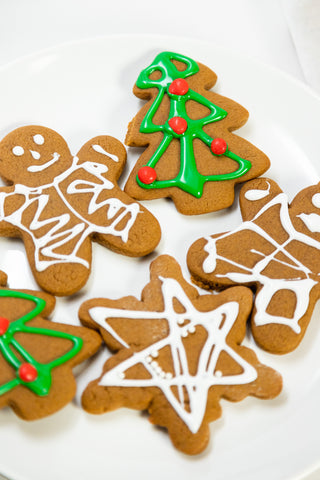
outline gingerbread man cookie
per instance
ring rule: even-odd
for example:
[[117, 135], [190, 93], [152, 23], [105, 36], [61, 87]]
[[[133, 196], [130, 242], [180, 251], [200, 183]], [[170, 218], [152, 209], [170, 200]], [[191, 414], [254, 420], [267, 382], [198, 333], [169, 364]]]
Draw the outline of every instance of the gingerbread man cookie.
[[121, 191], [116, 183], [124, 167], [126, 156], [125, 148], [118, 140], [107, 136], [99, 136], [86, 143], [75, 157], [72, 156], [64, 139], [54, 131], [40, 126], [26, 126], [15, 130], [6, 136], [0, 143], [0, 175], [10, 186], [0, 188], [0, 235], [12, 237], [20, 236], [24, 242], [29, 262], [36, 280], [43, 289], [56, 295], [69, 295], [79, 290], [87, 282], [91, 265], [91, 242], [95, 241], [119, 253], [132, 256], [142, 256], [151, 252], [158, 244], [161, 234], [158, 222], [148, 210]]
[[83, 407], [89, 412], [97, 414], [113, 410], [122, 406], [142, 410], [148, 410], [151, 422], [166, 428], [176, 448], [188, 454], [197, 454], [204, 450], [209, 440], [209, 423], [221, 415], [220, 398], [238, 402], [250, 394], [259, 398], [271, 398], [279, 394], [282, 384], [280, 375], [272, 369], [261, 364], [252, 350], [241, 345], [246, 332], [246, 321], [252, 306], [252, 292], [244, 287], [232, 288], [218, 295], [201, 294], [183, 278], [180, 267], [172, 257], [164, 255], [152, 262], [150, 269], [150, 282], [143, 290], [141, 300], [131, 297], [113, 300], [99, 298], [86, 301], [80, 308], [79, 315], [83, 324], [100, 331], [107, 346], [114, 354], [105, 364], [101, 376], [88, 385], [82, 396]]
[[146, 200], [170, 196], [179, 212], [189, 215], [205, 213], [229, 207], [234, 201], [234, 184], [257, 177], [269, 168], [269, 160], [264, 153], [247, 141], [231, 132], [240, 127], [247, 121], [248, 112], [237, 103], [209, 90], [216, 82], [217, 76], [210, 69], [186, 56], [171, 52], [163, 52], [158, 54], [152, 63], [140, 73], [133, 91], [136, 96], [148, 102], [139, 112], [129, 125], [126, 140], [127, 145], [135, 147], [147, 147], [133, 169], [124, 190], [134, 198]]
[[249, 182], [242, 187], [240, 195], [240, 204], [244, 223], [232, 231], [197, 240], [188, 251], [188, 266], [195, 282], [210, 288], [221, 288], [236, 284], [256, 287], [255, 307], [252, 316], [252, 328], [253, 336], [260, 346], [273, 353], [287, 353], [296, 348], [302, 339], [310, 320], [316, 300], [320, 297], [320, 184], [303, 189], [293, 200], [289, 206], [286, 196], [275, 182], [269, 179], [262, 178]]
[[44, 417], [57, 411], [71, 401], [75, 394], [76, 386], [72, 368], [93, 355], [98, 349], [101, 343], [101, 339], [99, 335], [91, 330], [80, 326], [73, 326], [52, 322], [43, 318], [51, 313], [55, 304], [55, 299], [51, 295], [41, 292], [0, 288], [0, 407], [10, 406], [18, 416], [26, 420], [32, 420]]

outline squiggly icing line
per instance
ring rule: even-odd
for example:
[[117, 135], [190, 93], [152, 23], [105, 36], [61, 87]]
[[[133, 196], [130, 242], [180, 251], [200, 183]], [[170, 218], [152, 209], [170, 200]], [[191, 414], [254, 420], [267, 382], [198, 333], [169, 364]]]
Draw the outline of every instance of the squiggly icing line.
[[[138, 203], [126, 205], [116, 198], [109, 198], [98, 203], [97, 200], [101, 192], [114, 188], [114, 184], [101, 175], [109, 169], [104, 165], [93, 162], [85, 162], [79, 165], [75, 156], [71, 167], [54, 179], [52, 183], [32, 188], [16, 183], [13, 193], [0, 192], [0, 221], [5, 221], [17, 227], [31, 236], [35, 249], [35, 268], [40, 272], [45, 270], [50, 266], [57, 263], [79, 263], [89, 269], [89, 263], [76, 255], [85, 239], [93, 232], [120, 237], [125, 244], [128, 240], [129, 232], [140, 210]], [[99, 184], [85, 180], [76, 179], [67, 187], [67, 193], [71, 194], [92, 193], [87, 212], [91, 214], [103, 207], [108, 206], [107, 219], [115, 219], [109, 226], [100, 226], [90, 222], [86, 219], [70, 205], [60, 189], [59, 184], [75, 171], [84, 169], [103, 183]], [[49, 195], [42, 193], [50, 187], [54, 187], [65, 206], [81, 221], [76, 225], [64, 230], [71, 218], [68, 213], [42, 220], [40, 218], [49, 201]], [[22, 206], [9, 215], [5, 214], [4, 200], [17, 194], [23, 195], [25, 200]], [[22, 222], [22, 216], [31, 204], [37, 204], [37, 209], [28, 229]], [[76, 238], [79, 234], [80, 236], [71, 253], [66, 254], [54, 252], [56, 249]], [[40, 237], [36, 237], [34, 232], [49, 224], [53, 224], [49, 231]], [[116, 228], [127, 215], [129, 216], [124, 227], [120, 231]], [[41, 254], [49, 258], [50, 260], [39, 259]], [[80, 184], [86, 187], [82, 189], [78, 188]]]
[[[130, 348], [129, 344], [121, 338], [111, 326], [105, 320], [118, 317], [143, 321], [146, 319], [167, 320], [169, 329], [168, 335], [133, 355], [103, 375], [99, 383], [102, 386], [141, 387], [150, 387], [154, 386], [160, 388], [170, 404], [192, 433], [196, 433], [200, 428], [205, 414], [209, 388], [215, 385], [241, 385], [253, 382], [257, 377], [257, 373], [254, 367], [246, 361], [226, 343], [226, 338], [234, 324], [239, 312], [239, 304], [234, 301], [226, 303], [209, 312], [201, 312], [196, 309], [176, 279], [159, 277], [162, 282], [162, 289], [164, 301], [164, 310], [160, 312], [130, 310], [102, 307], [93, 307], [88, 311], [92, 319], [109, 333], [125, 348]], [[200, 354], [196, 376], [190, 374], [186, 352], [182, 339], [195, 332], [198, 326], [206, 329], [208, 336]], [[241, 366], [243, 373], [232, 375], [225, 375], [215, 369], [222, 350]], [[160, 350], [168, 346], [171, 350], [174, 374], [164, 372], [158, 362], [151, 359], [157, 357]], [[125, 371], [138, 364], [142, 364], [150, 374], [151, 378], [145, 379], [125, 379]], [[185, 313], [178, 313], [174, 310], [173, 301], [175, 297], [185, 308]], [[185, 407], [184, 392], [186, 390], [189, 402], [189, 411]], [[173, 392], [172, 387], [178, 387], [178, 398]]]
[[[216, 276], [222, 278], [228, 278], [234, 282], [242, 284], [255, 281], [260, 283], [263, 286], [256, 296], [255, 304], [257, 310], [254, 320], [257, 326], [276, 323], [289, 326], [297, 334], [302, 331], [298, 323], [302, 316], [306, 313], [309, 302], [309, 296], [312, 288], [318, 283], [309, 277], [313, 272], [286, 250], [286, 246], [291, 242], [295, 240], [314, 248], [320, 251], [320, 243], [314, 239], [298, 231], [293, 226], [289, 214], [287, 197], [283, 192], [268, 202], [257, 214], [252, 221], [247, 221], [234, 230], [215, 238], [206, 237], [207, 243], [203, 249], [209, 254], [203, 263], [203, 271], [206, 273], [211, 273], [216, 269], [216, 260], [226, 261], [232, 265], [248, 271], [248, 274], [235, 272], [227, 274], [217, 274]], [[276, 248], [270, 255], [266, 255], [261, 252], [252, 249], [251, 252], [261, 255], [262, 259], [251, 269], [230, 259], [217, 254], [216, 242], [233, 234], [245, 230], [250, 230], [262, 236]], [[280, 218], [282, 226], [288, 235], [288, 239], [281, 245], [263, 229], [254, 223], [262, 214], [275, 205], [280, 205]], [[271, 315], [266, 312], [267, 308], [273, 296], [279, 290], [290, 290], [296, 294], [296, 305], [293, 318], [288, 318], [278, 315]], [[305, 278], [298, 277], [293, 279], [273, 279], [265, 276], [262, 272], [271, 261], [281, 263], [305, 274]], [[281, 252], [295, 264], [293, 265], [280, 260], [274, 257]]]

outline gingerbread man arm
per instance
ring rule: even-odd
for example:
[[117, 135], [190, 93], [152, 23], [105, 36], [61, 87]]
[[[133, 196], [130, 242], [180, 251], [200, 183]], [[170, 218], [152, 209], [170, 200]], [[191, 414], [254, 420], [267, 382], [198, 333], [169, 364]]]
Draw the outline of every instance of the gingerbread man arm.
[[310, 236], [320, 242], [320, 183], [308, 187], [299, 192], [293, 200], [289, 208], [289, 212], [292, 223], [296, 230]]
[[249, 221], [253, 220], [258, 213], [262, 210], [265, 205], [282, 192], [278, 185], [272, 180], [267, 178], [259, 178], [246, 183], [241, 190], [239, 199], [242, 217], [244, 221]]
[[82, 147], [77, 156], [79, 168], [63, 182], [61, 188], [68, 202], [91, 226], [93, 239], [113, 250], [132, 256], [139, 256], [148, 254], [155, 248], [159, 241], [161, 234], [160, 227], [157, 221], [149, 211], [135, 201], [121, 190], [117, 182], [124, 168], [126, 160], [126, 151], [123, 145], [113, 137], [105, 136], [98, 136], [89, 141]]

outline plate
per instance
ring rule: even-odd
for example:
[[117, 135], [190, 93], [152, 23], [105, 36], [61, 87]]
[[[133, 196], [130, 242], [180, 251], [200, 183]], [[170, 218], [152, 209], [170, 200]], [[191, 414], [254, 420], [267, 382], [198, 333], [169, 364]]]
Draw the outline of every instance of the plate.
[[[167, 479], [181, 478], [188, 479], [242, 480], [297, 479], [319, 463], [320, 424], [319, 404], [320, 396], [320, 332], [318, 326], [320, 310], [318, 305], [307, 333], [300, 347], [293, 353], [280, 357], [270, 355], [253, 346], [262, 361], [282, 373], [284, 381], [283, 393], [276, 399], [267, 402], [250, 397], [238, 404], [222, 401], [223, 416], [211, 425], [211, 444], [201, 456], [190, 458], [176, 451], [165, 432], [151, 425], [141, 412], [124, 409], [98, 416], [88, 414], [79, 407], [79, 397], [90, 377], [96, 377], [107, 355], [104, 351], [83, 370], [78, 372], [78, 392], [75, 401], [51, 417], [30, 423], [19, 420], [8, 408], [0, 411], [0, 472], [14, 480], [54, 480], [65, 477], [69, 480], [142, 478]], [[273, 161], [268, 176], [277, 181], [291, 199], [301, 188], [319, 181], [319, 131], [320, 99], [307, 88], [280, 72], [232, 52], [192, 39], [145, 36], [115, 36], [89, 40], [74, 44], [69, 44], [22, 59], [1, 69], [0, 82], [0, 138], [13, 129], [24, 124], [41, 124], [57, 130], [67, 141], [74, 155], [88, 139], [101, 134], [110, 134], [124, 141], [127, 125], [141, 106], [141, 102], [130, 93], [138, 73], [162, 50], [179, 51], [209, 66], [219, 75], [215, 91], [238, 101], [250, 111], [250, 120], [237, 132], [262, 149]], [[233, 228], [241, 221], [237, 204], [222, 212], [187, 218], [177, 212], [169, 200], [143, 202], [160, 221], [163, 234], [161, 242], [155, 253], [143, 259], [126, 258], [94, 244], [92, 275], [86, 287], [72, 298], [58, 299], [54, 319], [62, 322], [78, 324], [77, 311], [83, 300], [98, 296], [117, 298], [129, 294], [138, 296], [149, 278], [149, 264], [156, 254], [171, 254], [179, 261], [187, 278], [186, 253], [191, 243], [200, 236]], [[7, 272], [11, 288], [37, 288], [28, 268], [22, 243], [17, 240], [0, 239], [0, 268]], [[123, 182], [139, 153], [136, 149], [131, 149]]]

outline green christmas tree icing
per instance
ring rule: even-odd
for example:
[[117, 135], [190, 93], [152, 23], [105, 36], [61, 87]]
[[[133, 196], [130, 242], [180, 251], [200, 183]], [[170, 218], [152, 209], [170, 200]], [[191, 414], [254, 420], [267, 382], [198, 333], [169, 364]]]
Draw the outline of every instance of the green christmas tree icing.
[[[154, 62], [141, 72], [136, 83], [137, 87], [144, 89], [157, 87], [158, 93], [140, 126], [140, 132], [144, 133], [163, 132], [163, 138], [160, 144], [151, 157], [146, 166], [154, 168], [174, 138], [180, 139], [180, 169], [178, 175], [174, 178], [166, 180], [155, 180], [148, 184], [140, 180], [138, 174], [137, 181], [140, 186], [147, 189], [177, 187], [189, 193], [198, 198], [202, 196], [204, 183], [210, 181], [219, 181], [235, 179], [242, 176], [251, 169], [251, 163], [247, 160], [243, 159], [229, 150], [225, 143], [225, 151], [219, 154], [224, 155], [237, 162], [239, 166], [237, 170], [229, 173], [213, 175], [203, 175], [198, 172], [194, 153], [193, 142], [197, 138], [209, 147], [211, 154], [215, 154], [212, 147], [213, 138], [208, 135], [202, 128], [206, 125], [221, 120], [227, 116], [227, 112], [211, 102], [207, 98], [188, 87], [185, 79], [199, 72], [199, 66], [195, 61], [186, 56], [170, 52], [163, 52], [156, 56]], [[187, 115], [186, 104], [189, 100], [196, 102], [210, 109], [210, 114], [200, 119], [192, 119]], [[168, 119], [163, 125], [154, 124], [153, 119], [165, 95], [170, 98], [170, 111]], [[183, 85], [187, 87], [182, 90], [182, 94], [170, 92], [175, 91], [174, 82], [183, 78]], [[182, 62], [187, 66], [185, 70], [179, 71], [171, 60]], [[186, 127], [184, 132], [174, 127], [174, 122], [177, 118], [182, 128]], [[150, 78], [154, 71], [161, 72], [161, 77], [156, 79]]]
[[[51, 373], [54, 368], [63, 364], [71, 359], [81, 350], [83, 343], [83, 339], [66, 333], [48, 329], [29, 326], [26, 324], [42, 312], [46, 304], [45, 300], [29, 294], [17, 291], [9, 290], [0, 290], [0, 297], [9, 297], [22, 299], [31, 301], [36, 304], [35, 308], [25, 315], [18, 319], [9, 323], [7, 329], [0, 336], [0, 351], [4, 358], [14, 369], [17, 377], [0, 386], [0, 396], [8, 392], [18, 385], [23, 385], [41, 397], [49, 393], [52, 381], [52, 377]], [[46, 364], [38, 362], [29, 354], [15, 338], [15, 333], [35, 334], [41, 336], [43, 335], [51, 337], [69, 340], [74, 344], [68, 352], [56, 359]], [[31, 379], [21, 372], [27, 366], [27, 371], [31, 372]], [[2, 316], [1, 321], [7, 321]]]

